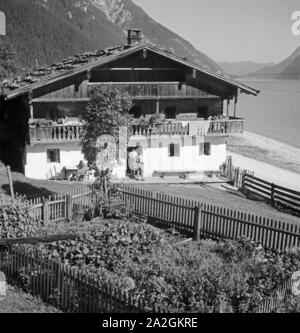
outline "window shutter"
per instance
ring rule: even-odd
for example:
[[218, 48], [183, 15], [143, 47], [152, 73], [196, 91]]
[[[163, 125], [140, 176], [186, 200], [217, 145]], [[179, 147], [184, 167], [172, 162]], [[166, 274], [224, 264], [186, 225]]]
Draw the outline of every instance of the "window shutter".
[[204, 143], [200, 143], [199, 148], [199, 154], [200, 156], [204, 155]]
[[169, 151], [169, 157], [173, 157], [180, 156], [180, 144], [175, 144], [171, 143], [171, 145], [170, 143], [168, 147]]
[[196, 146], [196, 136], [193, 136], [192, 139], [192, 145], [195, 146]]
[[179, 157], [180, 155], [180, 144], [176, 144], [174, 148], [175, 149], [174, 154], [174, 156]]
[[209, 143], [205, 143], [204, 146], [204, 154], [208, 156], [212, 155], [211, 154], [211, 144]]
[[56, 161], [57, 159], [57, 163], [58, 163], [62, 162], [60, 160], [60, 151], [58, 148], [56, 151], [57, 156]]

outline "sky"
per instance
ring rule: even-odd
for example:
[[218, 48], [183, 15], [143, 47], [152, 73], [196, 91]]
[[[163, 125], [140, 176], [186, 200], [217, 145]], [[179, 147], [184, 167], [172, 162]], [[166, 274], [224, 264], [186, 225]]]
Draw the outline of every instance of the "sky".
[[205, 53], [216, 61], [227, 61], [231, 62], [248, 61], [254, 61], [260, 63], [279, 62], [291, 55], [300, 44], [300, 35], [296, 36], [292, 34], [292, 25], [296, 22], [292, 20], [292, 13], [300, 10], [300, 0], [132, 0], [138, 5], [144, 9], [152, 18], [191, 42], [196, 48]]

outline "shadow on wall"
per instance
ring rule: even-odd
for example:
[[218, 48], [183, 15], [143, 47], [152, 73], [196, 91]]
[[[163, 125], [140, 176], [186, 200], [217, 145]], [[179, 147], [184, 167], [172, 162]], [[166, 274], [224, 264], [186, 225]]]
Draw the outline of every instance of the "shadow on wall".
[[[14, 191], [20, 195], [26, 195], [27, 198], [30, 199], [38, 197], [48, 197], [54, 194], [54, 193], [45, 188], [40, 188], [24, 182], [16, 181], [14, 182], [13, 183], [14, 187]], [[3, 192], [7, 195], [10, 195], [10, 189], [9, 184], [3, 184], [2, 187]]]

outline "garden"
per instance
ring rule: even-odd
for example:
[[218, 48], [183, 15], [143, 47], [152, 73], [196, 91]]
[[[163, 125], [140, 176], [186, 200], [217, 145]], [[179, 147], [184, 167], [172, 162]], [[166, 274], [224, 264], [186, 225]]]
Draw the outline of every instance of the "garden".
[[[296, 249], [283, 253], [268, 251], [259, 245], [243, 239], [236, 241], [220, 241], [202, 240], [198, 242], [187, 240], [172, 229], [159, 229], [147, 223], [145, 218], [134, 215], [129, 207], [120, 202], [117, 191], [109, 202], [102, 203], [96, 202], [94, 208], [75, 214], [73, 221], [54, 223], [44, 227], [33, 215], [25, 199], [19, 199], [13, 204], [0, 208], [0, 238], [18, 238], [39, 235], [48, 235], [69, 233], [79, 235], [76, 239], [26, 246], [27, 251], [37, 252], [46, 260], [53, 259], [89, 274], [101, 282], [128, 294], [133, 300], [147, 299], [150, 306], [157, 306], [161, 312], [190, 313], [253, 313], [265, 298], [276, 297], [276, 290], [296, 271], [300, 270], [300, 250]], [[282, 305], [273, 312], [300, 312], [299, 298], [291, 295]], [[30, 290], [24, 271], [20, 271], [19, 287], [26, 291]]]

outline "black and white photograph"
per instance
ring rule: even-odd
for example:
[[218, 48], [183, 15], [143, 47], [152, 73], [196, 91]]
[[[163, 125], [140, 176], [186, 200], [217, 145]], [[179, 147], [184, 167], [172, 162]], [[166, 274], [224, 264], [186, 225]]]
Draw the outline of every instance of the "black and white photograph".
[[99, 328], [129, 331], [150, 328], [200, 328], [201, 319], [210, 314], [281, 314], [300, 313], [300, 0], [0, 0], [0, 320], [9, 314], [94, 314]]

